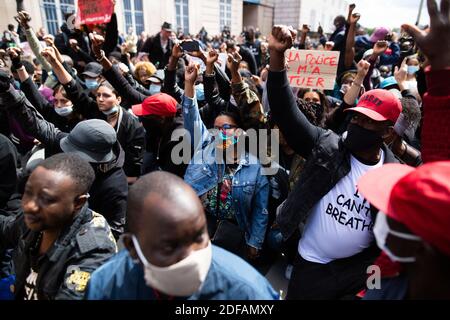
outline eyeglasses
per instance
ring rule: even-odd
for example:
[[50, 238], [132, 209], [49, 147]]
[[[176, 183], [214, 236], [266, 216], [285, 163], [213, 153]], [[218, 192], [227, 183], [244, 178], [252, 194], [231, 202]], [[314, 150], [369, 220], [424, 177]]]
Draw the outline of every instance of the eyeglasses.
[[220, 127], [218, 126], [214, 126], [214, 130], [215, 129], [223, 131], [225, 130], [236, 129], [237, 127], [238, 126], [228, 124], [224, 124], [224, 125]]

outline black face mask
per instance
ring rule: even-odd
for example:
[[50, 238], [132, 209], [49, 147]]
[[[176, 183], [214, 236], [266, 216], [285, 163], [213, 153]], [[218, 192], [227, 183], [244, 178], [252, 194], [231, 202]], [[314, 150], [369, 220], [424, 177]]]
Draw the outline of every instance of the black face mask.
[[344, 141], [344, 145], [351, 151], [356, 152], [371, 149], [375, 147], [381, 147], [383, 140], [382, 136], [378, 132], [366, 129], [356, 124], [349, 123], [347, 131], [347, 136]]

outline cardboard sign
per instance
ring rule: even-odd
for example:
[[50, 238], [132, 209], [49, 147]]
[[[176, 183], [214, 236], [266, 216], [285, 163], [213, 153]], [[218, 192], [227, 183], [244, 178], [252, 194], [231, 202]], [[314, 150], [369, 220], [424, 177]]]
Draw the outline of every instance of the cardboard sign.
[[286, 51], [286, 58], [288, 62], [287, 75], [291, 86], [295, 87], [317, 89], [326, 90], [330, 90], [334, 88], [340, 52], [336, 51], [297, 50], [291, 49]]
[[80, 19], [81, 24], [100, 24], [109, 23], [111, 19], [112, 14], [114, 10], [114, 5], [112, 0], [78, 0], [78, 4]]

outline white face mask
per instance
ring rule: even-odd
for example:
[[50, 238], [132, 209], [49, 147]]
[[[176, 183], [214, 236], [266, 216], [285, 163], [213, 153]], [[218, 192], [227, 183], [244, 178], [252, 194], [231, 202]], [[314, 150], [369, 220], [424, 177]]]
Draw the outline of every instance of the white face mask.
[[191, 254], [182, 260], [168, 267], [158, 267], [150, 264], [143, 254], [137, 239], [133, 234], [132, 239], [139, 258], [144, 266], [144, 277], [147, 285], [167, 295], [176, 296], [187, 297], [197, 292], [205, 280], [212, 261], [212, 247], [210, 241], [206, 248], [192, 252]]
[[55, 107], [54, 109], [57, 114], [62, 117], [66, 117], [73, 113], [73, 105], [69, 105], [71, 106], [61, 107]]
[[417, 236], [392, 230], [389, 227], [386, 214], [385, 214], [380, 211], [377, 216], [373, 231], [378, 247], [384, 251], [388, 255], [391, 260], [395, 262], [408, 263], [412, 263], [416, 261], [416, 257], [400, 257], [394, 254], [386, 245], [386, 240], [389, 234], [391, 234], [399, 238], [407, 240], [416, 241], [421, 241], [421, 238]]
[[115, 106], [109, 110], [106, 111], [102, 111], [103, 114], [107, 116], [117, 113], [119, 110], [119, 106]]

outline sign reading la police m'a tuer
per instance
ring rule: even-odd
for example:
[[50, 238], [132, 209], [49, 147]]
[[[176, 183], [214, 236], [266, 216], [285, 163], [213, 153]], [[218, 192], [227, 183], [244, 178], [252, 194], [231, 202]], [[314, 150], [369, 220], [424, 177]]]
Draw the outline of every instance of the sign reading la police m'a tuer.
[[329, 90], [334, 88], [340, 52], [336, 51], [297, 50], [295, 49], [286, 50], [286, 57], [288, 64], [287, 71], [287, 75], [291, 86], [295, 87], [316, 89]]
[[112, 15], [114, 11], [114, 5], [113, 0], [78, 0], [78, 4], [80, 20], [80, 24], [100, 24], [109, 23]]

